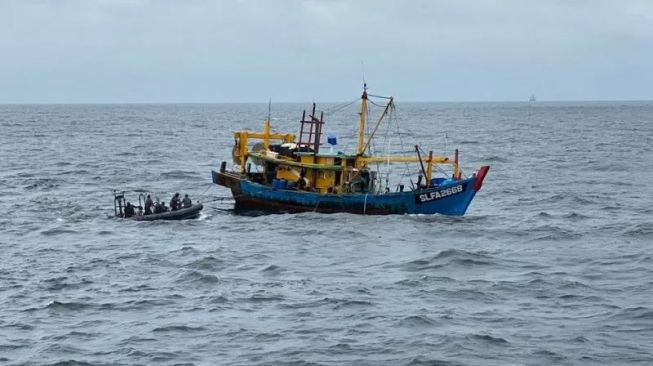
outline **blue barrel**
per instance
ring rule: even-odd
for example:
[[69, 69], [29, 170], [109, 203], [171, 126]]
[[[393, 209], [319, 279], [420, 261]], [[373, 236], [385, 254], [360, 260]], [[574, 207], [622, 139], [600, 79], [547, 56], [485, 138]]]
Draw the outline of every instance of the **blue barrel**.
[[279, 187], [279, 181], [278, 179], [274, 179], [273, 178], [272, 183], [273, 188], [278, 189]]
[[441, 185], [447, 185], [454, 184], [456, 181], [453, 179], [445, 179], [442, 183], [441, 181]]
[[443, 184], [443, 182], [447, 179], [443, 178], [433, 178], [431, 181], [431, 187], [436, 187]]
[[288, 181], [284, 179], [281, 179], [280, 182], [280, 187], [278, 188], [283, 189], [287, 189], [288, 187]]

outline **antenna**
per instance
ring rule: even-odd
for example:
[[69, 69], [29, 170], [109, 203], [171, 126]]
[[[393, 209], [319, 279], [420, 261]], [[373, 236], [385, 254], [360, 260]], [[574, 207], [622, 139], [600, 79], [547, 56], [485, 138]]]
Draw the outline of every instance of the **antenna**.
[[364, 84], [366, 84], [365, 71], [364, 65], [364, 61], [361, 61], [361, 66], [362, 76]]
[[269, 97], [268, 110], [268, 117], [267, 115], [268, 122], [272, 123], [271, 122], [271, 97]]

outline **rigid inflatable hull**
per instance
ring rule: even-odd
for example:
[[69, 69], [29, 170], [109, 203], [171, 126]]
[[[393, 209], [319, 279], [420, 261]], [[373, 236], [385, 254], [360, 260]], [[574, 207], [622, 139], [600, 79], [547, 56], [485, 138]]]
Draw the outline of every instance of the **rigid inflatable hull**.
[[204, 206], [200, 203], [197, 203], [188, 208], [184, 208], [174, 211], [170, 211], [162, 213], [131, 217], [130, 219], [138, 221], [170, 220], [178, 220], [193, 219], [199, 217], [200, 213]]

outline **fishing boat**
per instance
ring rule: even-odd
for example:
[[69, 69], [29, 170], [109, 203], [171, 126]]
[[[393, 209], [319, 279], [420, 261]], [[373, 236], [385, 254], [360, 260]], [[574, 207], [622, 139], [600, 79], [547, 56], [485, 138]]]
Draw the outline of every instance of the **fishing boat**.
[[143, 213], [143, 203], [145, 199], [143, 194], [139, 195], [139, 206], [133, 206], [133, 213], [129, 213], [130, 210], [126, 207], [132, 204], [126, 201], [124, 192], [118, 192], [114, 191], [114, 216], [120, 218], [128, 219], [138, 221], [172, 220], [179, 220], [194, 219], [199, 217], [200, 213], [203, 208], [203, 204], [198, 202], [188, 207], [183, 207], [176, 210], [147, 214]]
[[[480, 190], [490, 166], [483, 166], [469, 176], [465, 176], [459, 164], [459, 153], [456, 148], [452, 157], [423, 152], [416, 144], [411, 155], [396, 155], [389, 152], [378, 157], [372, 153], [372, 143], [379, 133], [381, 125], [395, 109], [393, 98], [370, 95], [366, 83], [361, 96], [356, 151], [352, 153], [323, 151], [324, 112], [317, 114], [315, 103], [309, 115], [305, 110], [300, 121], [299, 134], [272, 132], [269, 113], [263, 124], [263, 132], [244, 130], [234, 132], [233, 167], [228, 170], [226, 161], [222, 162], [218, 171], [212, 171], [212, 181], [231, 190], [235, 203], [235, 210], [268, 210], [286, 212], [314, 211], [328, 213], [343, 212], [359, 214], [438, 214], [458, 216], [464, 215], [476, 194]], [[410, 185], [403, 183], [391, 184], [388, 174], [384, 175], [379, 167], [399, 163], [417, 165], [417, 172], [410, 180]], [[376, 124], [367, 126], [370, 102], [382, 110]], [[337, 137], [327, 133], [328, 143], [332, 146], [337, 145]], [[444, 172], [443, 176], [434, 176], [436, 172]], [[381, 97], [384, 103], [376, 102]]]

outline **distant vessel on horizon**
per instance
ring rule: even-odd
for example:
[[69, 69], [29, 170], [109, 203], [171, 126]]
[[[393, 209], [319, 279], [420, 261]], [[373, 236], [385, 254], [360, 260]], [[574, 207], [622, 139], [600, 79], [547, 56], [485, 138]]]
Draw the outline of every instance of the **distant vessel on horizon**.
[[536, 98], [534, 94], [531, 94], [530, 99], [529, 97], [529, 102], [536, 102]]

